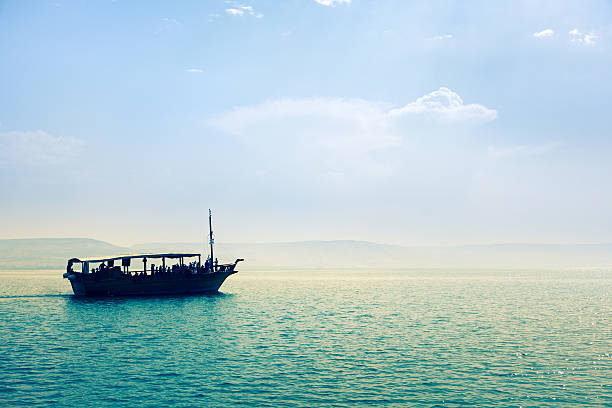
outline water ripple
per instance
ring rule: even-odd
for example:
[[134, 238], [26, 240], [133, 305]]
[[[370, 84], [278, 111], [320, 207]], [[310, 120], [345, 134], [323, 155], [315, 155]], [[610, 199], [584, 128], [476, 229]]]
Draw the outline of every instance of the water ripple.
[[612, 404], [612, 306], [610, 300], [612, 272], [598, 272], [420, 271], [370, 272], [292, 272], [283, 273], [242, 273], [229, 279], [220, 295], [82, 299], [71, 296], [66, 281], [53, 274], [44, 279], [16, 273], [0, 277], [0, 391], [2, 406], [181, 407], [205, 406], [322, 407], [396, 406], [457, 407], [471, 406], [602, 407]]

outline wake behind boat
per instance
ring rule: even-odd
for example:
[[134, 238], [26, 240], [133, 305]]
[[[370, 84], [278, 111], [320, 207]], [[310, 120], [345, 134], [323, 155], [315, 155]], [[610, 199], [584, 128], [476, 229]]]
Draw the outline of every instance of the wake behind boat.
[[[67, 270], [63, 277], [69, 279], [75, 295], [83, 296], [161, 295], [174, 294], [206, 293], [217, 292], [220, 287], [228, 276], [237, 272], [236, 265], [244, 259], [236, 259], [235, 263], [225, 264], [219, 264], [213, 256], [213, 248], [212, 217], [209, 210], [210, 252], [210, 256], [202, 266], [200, 253], [168, 253], [125, 255], [97, 258], [73, 258], [68, 261]], [[143, 264], [142, 270], [130, 271], [132, 260], [141, 260]], [[80, 273], [74, 270], [73, 265], [81, 263]], [[153, 262], [162, 262], [157, 264]]]

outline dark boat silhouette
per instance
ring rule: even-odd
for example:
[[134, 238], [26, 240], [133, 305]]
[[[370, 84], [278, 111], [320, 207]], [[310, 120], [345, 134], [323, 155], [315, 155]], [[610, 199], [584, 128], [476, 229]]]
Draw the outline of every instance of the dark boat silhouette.
[[[220, 287], [228, 276], [237, 273], [236, 266], [242, 259], [238, 259], [233, 263], [219, 265], [213, 255], [213, 248], [212, 217], [209, 209], [210, 252], [210, 256], [202, 266], [200, 253], [169, 253], [122, 255], [110, 257], [90, 258], [81, 259], [73, 258], [68, 261], [67, 270], [63, 277], [69, 279], [75, 295], [82, 296], [116, 296], [139, 295], [159, 295], [205, 293], [217, 292]], [[129, 271], [134, 259], [140, 259], [143, 263], [143, 270]], [[74, 264], [81, 263], [81, 272], [76, 272], [73, 268]], [[162, 265], [154, 265], [153, 260], [160, 260]]]

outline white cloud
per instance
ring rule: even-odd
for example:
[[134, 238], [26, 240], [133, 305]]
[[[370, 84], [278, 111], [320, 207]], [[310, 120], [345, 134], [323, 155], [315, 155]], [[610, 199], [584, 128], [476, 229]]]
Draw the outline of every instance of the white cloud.
[[195, 68], [190, 68], [186, 70], [186, 72], [193, 73], [201, 73], [205, 71], [203, 69]]
[[[421, 138], [434, 140], [440, 132], [445, 132], [445, 137], [450, 134], [458, 134], [467, 127], [493, 120], [498, 116], [496, 111], [477, 104], [465, 104], [457, 94], [446, 88], [441, 88], [400, 108], [393, 108], [387, 104], [358, 99], [320, 98], [289, 99], [271, 100], [257, 105], [240, 107], [225, 113], [212, 120], [211, 124], [218, 129], [241, 139], [258, 158], [269, 165], [301, 172], [308, 169], [327, 180], [372, 180], [392, 172], [396, 162], [405, 163], [400, 152], [405, 144]], [[448, 132], [448, 124], [452, 124], [452, 132]]]
[[244, 16], [245, 14], [256, 18], [260, 18], [264, 17], [264, 15], [255, 11], [252, 6], [245, 5], [241, 5], [236, 7], [225, 9], [226, 13], [235, 16]]
[[388, 115], [392, 116], [421, 115], [443, 121], [464, 122], [487, 122], [497, 118], [497, 111], [478, 104], [470, 104], [466, 105], [458, 94], [445, 87], [441, 88], [417, 99], [416, 101], [408, 104], [401, 108], [391, 110]]
[[279, 177], [285, 177], [290, 173], [296, 178], [314, 178], [322, 182], [348, 182], [344, 174], [351, 174], [353, 180], [359, 178], [365, 181], [384, 173], [384, 165], [369, 157], [369, 153], [380, 149], [391, 148], [401, 143], [401, 137], [393, 132], [388, 115], [383, 106], [379, 104], [357, 99], [318, 98], [272, 100], [256, 105], [237, 108], [220, 116], [212, 121], [212, 125], [223, 132], [237, 136], [263, 164], [264, 168], [257, 170], [266, 175], [274, 174]]
[[[274, 127], [295, 126], [302, 129], [295, 129], [291, 134], [311, 141], [317, 139], [320, 146], [328, 146], [335, 145], [341, 142], [346, 142], [349, 149], [360, 149], [360, 142], [368, 146], [367, 149], [392, 145], [396, 144], [396, 138], [380, 134], [388, 125], [389, 118], [382, 105], [357, 99], [314, 98], [290, 99], [273, 100], [252, 106], [241, 107], [224, 114], [213, 121], [213, 125], [226, 132], [237, 135], [246, 135], [261, 127]], [[329, 133], [336, 133], [333, 137]]]
[[435, 40], [439, 40], [452, 39], [453, 37], [453, 35], [451, 34], [442, 34], [444, 35], [439, 35], [432, 38]]
[[544, 29], [544, 30], [537, 32], [533, 33], [533, 37], [541, 39], [544, 38], [549, 38], [554, 36], [554, 31], [551, 29]]
[[244, 11], [240, 9], [233, 8], [229, 8], [225, 10], [228, 14], [236, 16], [242, 16], [244, 15]]
[[552, 142], [547, 144], [535, 145], [522, 145], [502, 147], [498, 147], [492, 146], [488, 148], [488, 156], [492, 158], [500, 158], [498, 159], [520, 156], [532, 156], [545, 154], [564, 145], [562, 142]]
[[573, 29], [569, 31], [570, 39], [571, 42], [581, 43], [586, 45], [590, 45], [595, 44], [597, 38], [599, 38], [598, 36], [592, 33], [586, 34], [581, 32], [576, 28]]
[[22, 163], [34, 165], [43, 165], [60, 163], [76, 157], [84, 144], [81, 140], [69, 137], [53, 136], [41, 130], [35, 131], [14, 131], [0, 132], [0, 161]]
[[[222, 115], [213, 121], [217, 127], [229, 133], [238, 134], [246, 133], [254, 126], [264, 124], [269, 125], [282, 120], [294, 120], [298, 121], [302, 118], [338, 121], [349, 127], [354, 127], [361, 130], [382, 129], [391, 128], [398, 119], [409, 117], [422, 117], [443, 123], [474, 122], [483, 123], [497, 119], [497, 111], [478, 104], [465, 104], [458, 94], [445, 87], [440, 88], [400, 108], [388, 109], [388, 105], [359, 99], [323, 98], [288, 99], [272, 100], [256, 105], [237, 108]], [[380, 143], [380, 133], [373, 137]]]
[[335, 7], [336, 5], [345, 4], [350, 4], [351, 2], [351, 0], [313, 0], [317, 3], [326, 6], [330, 6]]

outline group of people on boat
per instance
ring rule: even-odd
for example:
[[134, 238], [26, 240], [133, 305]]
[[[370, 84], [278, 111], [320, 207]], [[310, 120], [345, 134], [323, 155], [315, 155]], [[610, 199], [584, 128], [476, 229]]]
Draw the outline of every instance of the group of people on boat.
[[98, 268], [93, 268], [90, 273], [94, 276], [107, 277], [105, 276], [114, 277], [120, 275], [136, 277], [153, 276], [158, 276], [163, 275], [167, 276], [178, 275], [209, 273], [215, 270], [225, 269], [223, 265], [219, 269], [218, 259], [212, 260], [209, 256], [203, 265], [198, 262], [191, 262], [187, 264], [175, 264], [171, 266], [156, 266], [155, 264], [151, 264], [149, 270], [137, 271], [131, 272], [126, 268], [123, 272], [119, 266], [114, 266], [110, 261], [108, 266], [103, 261]]
[[103, 262], [98, 268], [94, 268], [89, 272], [93, 275], [102, 276], [114, 276], [121, 275], [122, 273], [121, 268], [118, 266], [111, 265], [107, 265]]

